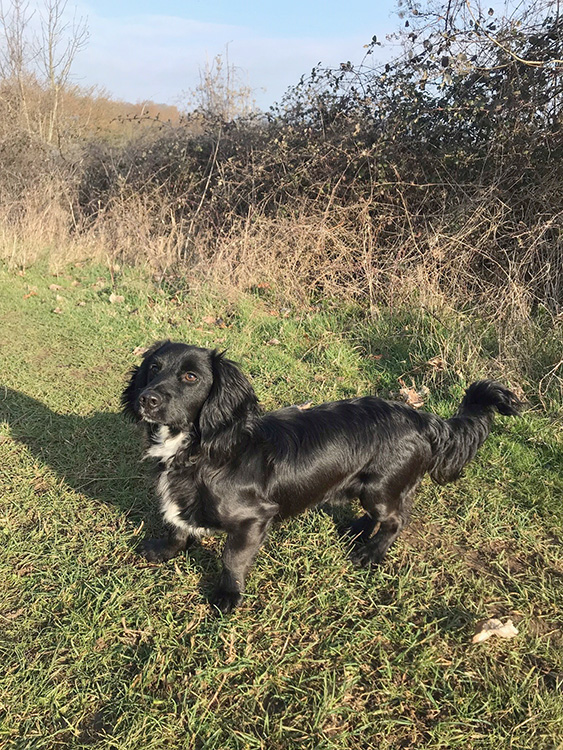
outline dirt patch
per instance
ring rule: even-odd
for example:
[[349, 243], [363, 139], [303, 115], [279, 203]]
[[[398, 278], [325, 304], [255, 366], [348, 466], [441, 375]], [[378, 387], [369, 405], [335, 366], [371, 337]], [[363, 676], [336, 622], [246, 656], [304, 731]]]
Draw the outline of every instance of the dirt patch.
[[108, 373], [113, 371], [114, 367], [112, 363], [108, 362], [99, 365], [89, 366], [86, 368], [70, 368], [66, 370], [67, 376], [75, 380], [86, 381], [92, 379], [92, 375], [96, 373]]

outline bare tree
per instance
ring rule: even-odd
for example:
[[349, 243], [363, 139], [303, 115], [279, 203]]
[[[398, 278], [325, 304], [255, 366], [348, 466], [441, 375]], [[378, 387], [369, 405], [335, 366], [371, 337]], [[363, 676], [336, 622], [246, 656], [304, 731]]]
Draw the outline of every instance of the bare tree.
[[188, 95], [188, 106], [194, 107], [208, 117], [217, 118], [224, 122], [229, 122], [237, 117], [250, 114], [256, 107], [252, 94], [252, 89], [241, 81], [241, 71], [228, 60], [228, 46], [225, 53], [216, 55], [212, 62], [206, 61], [205, 66], [199, 70], [200, 83]]
[[[45, 0], [36, 17], [30, 10], [27, 0], [0, 1], [0, 81], [1, 86], [0, 99], [4, 110], [12, 121], [20, 122], [29, 133], [35, 133], [48, 142], [52, 141], [59, 129], [63, 92], [69, 85], [72, 65], [78, 52], [86, 45], [89, 36], [86, 21], [67, 12], [68, 0]], [[37, 27], [34, 35], [32, 26]]]
[[6, 108], [11, 117], [17, 117], [21, 114], [29, 131], [31, 127], [26, 96], [26, 81], [29, 77], [29, 67], [33, 56], [28, 40], [27, 29], [33, 14], [29, 10], [29, 4], [23, 0], [12, 0], [8, 9], [0, 1], [0, 79], [8, 85], [4, 87], [1, 97]]
[[40, 12], [41, 21], [40, 34], [37, 45], [37, 64], [41, 74], [48, 86], [50, 104], [46, 130], [44, 136], [48, 142], [52, 141], [58, 125], [59, 112], [61, 101], [61, 93], [68, 84], [72, 65], [77, 54], [87, 43], [89, 37], [89, 33], [85, 19], [73, 16], [72, 20], [66, 20], [68, 0], [45, 0], [44, 10]]

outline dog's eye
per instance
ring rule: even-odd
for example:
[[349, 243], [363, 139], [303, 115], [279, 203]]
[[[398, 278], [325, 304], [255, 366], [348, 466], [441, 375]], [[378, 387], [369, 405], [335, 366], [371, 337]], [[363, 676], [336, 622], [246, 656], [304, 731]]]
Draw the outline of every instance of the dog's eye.
[[197, 376], [192, 372], [188, 372], [183, 375], [184, 382], [185, 381], [191, 383], [195, 382], [197, 380]]
[[149, 374], [153, 375], [160, 371], [161, 368], [159, 364], [155, 362], [154, 362], [150, 365], [149, 370]]

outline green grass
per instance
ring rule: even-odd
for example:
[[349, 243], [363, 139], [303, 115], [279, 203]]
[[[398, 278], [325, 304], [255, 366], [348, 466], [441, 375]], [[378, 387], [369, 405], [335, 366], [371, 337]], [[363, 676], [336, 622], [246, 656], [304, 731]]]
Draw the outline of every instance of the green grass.
[[[162, 336], [225, 349], [243, 364], [266, 408], [308, 400], [318, 401], [397, 389], [400, 375], [431, 388], [430, 408], [451, 414], [468, 380], [488, 373], [486, 360], [467, 356], [467, 366], [438, 372], [424, 364], [432, 357], [470, 345], [456, 330], [418, 312], [382, 312], [377, 319], [365, 320], [353, 309], [277, 310], [269, 299], [249, 296], [228, 302], [216, 292], [194, 288], [176, 292], [158, 288], [137, 273], [124, 271], [112, 279], [103, 269], [81, 265], [55, 278], [39, 267], [20, 275], [0, 268], [0, 354], [4, 389], [0, 391], [0, 746], [13, 749], [114, 748], [121, 750], [283, 748], [395, 750], [401, 748], [552, 750], [563, 747], [563, 476], [563, 438], [557, 417], [530, 411], [519, 420], [498, 419], [491, 437], [459, 483], [440, 489], [425, 481], [414, 509], [412, 522], [379, 570], [355, 571], [329, 514], [319, 510], [275, 526], [252, 572], [243, 607], [230, 617], [214, 617], [206, 600], [219, 570], [220, 538], [208, 540], [192, 553], [160, 567], [147, 564], [135, 555], [134, 543], [148, 529], [157, 528], [149, 467], [141, 463], [139, 434], [119, 414], [119, 396], [128, 369], [137, 361], [132, 349]], [[521, 632], [515, 640], [469, 644], [475, 621], [489, 616], [511, 617]], [[109, 303], [111, 291], [124, 296], [124, 302]], [[220, 316], [226, 328], [211, 322]]]

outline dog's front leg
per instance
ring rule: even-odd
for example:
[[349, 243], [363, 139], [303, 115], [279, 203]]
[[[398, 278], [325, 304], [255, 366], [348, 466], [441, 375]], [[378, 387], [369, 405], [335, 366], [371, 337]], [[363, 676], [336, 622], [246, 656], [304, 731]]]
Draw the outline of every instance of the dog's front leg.
[[211, 599], [211, 603], [223, 613], [228, 613], [240, 604], [244, 592], [246, 576], [266, 535], [271, 519], [251, 519], [240, 523], [236, 528], [229, 530], [222, 557], [223, 561], [223, 570], [218, 586]]

